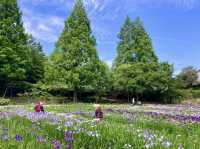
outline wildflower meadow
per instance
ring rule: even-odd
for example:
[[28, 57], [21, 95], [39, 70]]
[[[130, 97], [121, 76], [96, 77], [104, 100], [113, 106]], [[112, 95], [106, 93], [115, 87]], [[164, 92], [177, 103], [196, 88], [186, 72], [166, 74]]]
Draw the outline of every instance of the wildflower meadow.
[[46, 112], [44, 113], [34, 113], [32, 105], [22, 106], [15, 106], [1, 107], [0, 120], [1, 120], [0, 127], [0, 148], [5, 149], [15, 148], [16, 149], [31, 149], [35, 148], [40, 149], [128, 149], [190, 149], [200, 149], [200, 144], [199, 140], [200, 134], [200, 118], [198, 115], [200, 112], [200, 107], [193, 105], [146, 105], [142, 106], [120, 105], [102, 105], [103, 109], [104, 117], [103, 121], [97, 122], [94, 119], [94, 109], [92, 104], [70, 104], [66, 105], [53, 105], [45, 106]]

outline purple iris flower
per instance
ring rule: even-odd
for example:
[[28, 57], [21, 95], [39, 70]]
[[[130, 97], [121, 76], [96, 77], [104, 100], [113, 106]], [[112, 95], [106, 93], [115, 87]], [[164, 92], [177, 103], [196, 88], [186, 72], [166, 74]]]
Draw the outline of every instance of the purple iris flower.
[[22, 135], [21, 137], [18, 133], [15, 137], [16, 141], [22, 141]]
[[66, 142], [73, 142], [73, 136], [71, 135], [73, 135], [72, 132], [73, 131], [66, 131], [64, 134], [64, 138]]
[[114, 112], [114, 110], [110, 108], [105, 111], [112, 113], [110, 112]]
[[37, 139], [37, 141], [41, 143], [41, 142], [45, 142], [45, 140], [42, 136], [38, 136]]
[[54, 147], [54, 149], [60, 149], [61, 147], [61, 145], [59, 141], [55, 139], [55, 140], [52, 141], [52, 143]]
[[178, 149], [184, 149], [182, 145], [179, 145]]

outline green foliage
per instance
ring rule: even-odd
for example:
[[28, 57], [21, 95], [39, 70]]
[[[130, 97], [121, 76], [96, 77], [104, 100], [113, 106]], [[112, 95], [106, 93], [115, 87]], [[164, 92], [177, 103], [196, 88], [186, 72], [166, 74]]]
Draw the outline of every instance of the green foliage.
[[141, 62], [150, 63], [157, 62], [157, 58], [154, 52], [151, 40], [148, 34], [147, 34], [139, 17], [136, 18], [134, 22], [131, 21], [129, 17], [127, 17], [123, 26], [122, 27], [120, 32], [118, 36], [119, 38], [119, 43], [117, 49], [117, 56], [114, 63], [114, 67], [118, 67], [121, 64], [130, 64], [136, 62]]
[[104, 78], [106, 71], [105, 65], [100, 61], [95, 48], [96, 42], [92, 33], [89, 20], [86, 13], [85, 9], [81, 0], [77, 0], [73, 10], [71, 14], [65, 23], [64, 29], [56, 45], [56, 49], [51, 56], [51, 58], [48, 63], [45, 70], [45, 81], [48, 85], [53, 86], [58, 85], [66, 88], [66, 89], [74, 91], [74, 101], [77, 101], [77, 93], [90, 90], [97, 90], [102, 92], [105, 88], [104, 83], [106, 82]]
[[18, 8], [16, 0], [1, 0], [0, 3], [0, 13], [1, 11], [0, 18], [0, 66], [1, 64], [0, 71], [0, 81], [5, 80], [7, 80], [5, 82], [16, 80], [22, 80], [26, 78], [26, 65], [29, 63], [28, 58], [28, 48], [26, 43], [27, 37], [24, 31], [23, 25], [21, 19], [21, 13]]
[[150, 95], [153, 94], [158, 94], [160, 95], [164, 93], [170, 92], [170, 82], [172, 78], [173, 68], [167, 63], [158, 63], [158, 59], [154, 53], [152, 45], [151, 40], [145, 30], [142, 23], [138, 17], [133, 23], [128, 16], [122, 28], [119, 37], [120, 41], [117, 50], [117, 56], [115, 60], [114, 69], [114, 89], [127, 94], [128, 100], [133, 97], [136, 97], [136, 102], [140, 98], [144, 96], [144, 94]]
[[177, 76], [182, 82], [184, 87], [188, 88], [191, 87], [192, 87], [198, 84], [199, 70], [198, 70], [191, 66], [184, 68], [181, 73]]
[[196, 98], [194, 99], [200, 98], [200, 89], [192, 89], [191, 92], [193, 98]]
[[10, 101], [10, 99], [0, 98], [0, 106], [9, 105]]
[[35, 42], [33, 38], [25, 33], [22, 21], [22, 14], [20, 11], [16, 0], [1, 0], [0, 3], [0, 60], [0, 81], [1, 87], [0, 85], [0, 90], [3, 90], [0, 94], [4, 94], [4, 90], [8, 92], [14, 90], [17, 92], [21, 90], [22, 92], [26, 88], [28, 83], [35, 83], [40, 80], [43, 76], [43, 72], [44, 72], [43, 68], [44, 54], [42, 53], [42, 49], [39, 43]]
[[43, 53], [41, 44], [35, 41], [35, 39], [30, 35], [28, 40], [30, 60], [30, 65], [28, 66], [27, 75], [27, 81], [32, 83], [36, 83], [42, 79], [43, 79], [44, 75], [44, 69], [45, 59], [46, 61], [45, 57], [44, 53]]
[[174, 104], [175, 103], [179, 103], [185, 99], [190, 97], [190, 93], [189, 95], [187, 91], [186, 93], [185, 91], [181, 89], [179, 80], [175, 79], [171, 79], [170, 81], [169, 79], [168, 85], [168, 89], [165, 91], [159, 94], [158, 93], [158, 97], [162, 102], [166, 103], [170, 103]]
[[168, 73], [162, 66], [155, 63], [150, 64], [146, 63], [138, 62], [133, 63], [135, 64], [126, 64], [120, 65], [117, 69], [116, 68], [114, 73], [115, 79], [114, 85], [116, 89], [123, 92], [123, 89], [128, 95], [128, 97], [132, 97], [135, 96], [137, 101], [141, 97], [146, 93], [150, 94], [153, 92], [157, 92], [159, 93], [164, 92], [168, 90], [168, 84], [170, 77]]
[[99, 99], [95, 98], [98, 99], [95, 101], [100, 100], [101, 96], [105, 95], [108, 90], [109, 90], [111, 85], [112, 85], [111, 78], [110, 80], [111, 76], [111, 73], [108, 67], [105, 63], [99, 61], [96, 65], [96, 71], [97, 72], [93, 73], [93, 79], [90, 81], [93, 81], [92, 87], [93, 85], [93, 91], [95, 91], [97, 95], [98, 97], [99, 95]]
[[37, 88], [37, 85], [33, 85], [35, 86], [33, 87], [29, 90], [28, 90], [23, 93], [18, 93], [17, 96], [23, 99], [25, 99], [29, 101], [30, 102], [43, 101], [47, 101], [51, 100], [52, 96], [52, 95], [47, 92]]

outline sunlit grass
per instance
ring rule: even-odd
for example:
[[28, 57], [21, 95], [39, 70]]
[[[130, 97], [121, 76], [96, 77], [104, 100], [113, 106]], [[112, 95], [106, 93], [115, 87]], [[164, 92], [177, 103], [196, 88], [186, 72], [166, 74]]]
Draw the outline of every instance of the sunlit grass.
[[[63, 149], [66, 148], [67, 143], [64, 139], [64, 131], [69, 130], [75, 130], [80, 127], [85, 130], [84, 132], [73, 134], [73, 148], [78, 149], [121, 149], [125, 148], [140, 149], [150, 148], [161, 149], [167, 148], [174, 149], [178, 149], [179, 145], [183, 145], [185, 149], [200, 149], [200, 144], [199, 140], [200, 136], [200, 124], [184, 124], [180, 123], [176, 124], [161, 118], [152, 118], [141, 114], [133, 115], [133, 119], [129, 120], [125, 115], [117, 113], [108, 113], [104, 112], [104, 119], [102, 122], [98, 123], [89, 122], [87, 123], [75, 125], [68, 127], [64, 127], [64, 121], [58, 124], [53, 125], [46, 121], [40, 121], [37, 123], [33, 123], [25, 118], [19, 117], [14, 117], [7, 119], [1, 119], [1, 130], [4, 128], [8, 129], [8, 140], [1, 140], [0, 144], [0, 148], [5, 149], [31, 149], [35, 148], [42, 149], [47, 149], [53, 148], [52, 140], [56, 139], [60, 141]], [[93, 104], [80, 104], [76, 105], [72, 104], [66, 104], [68, 105], [52, 106], [46, 106], [45, 110], [49, 112], [61, 113], [65, 113], [79, 111], [94, 111]], [[88, 115], [81, 114], [79, 115], [73, 115], [73, 119], [82, 119], [86, 121], [89, 120], [89, 121], [93, 120], [93, 115]], [[16, 141], [15, 137], [16, 133], [22, 136], [22, 141]], [[144, 134], [153, 135], [152, 140], [146, 140]], [[45, 141], [43, 142], [38, 142], [37, 137], [42, 136]], [[97, 132], [97, 136], [92, 136], [94, 137], [88, 135], [89, 132]], [[25, 108], [30, 111], [33, 109], [31, 106], [26, 106]], [[107, 105], [103, 105], [104, 108], [108, 108], [112, 106]], [[119, 105], [120, 108], [126, 107], [126, 105]], [[113, 105], [112, 108], [117, 106]]]

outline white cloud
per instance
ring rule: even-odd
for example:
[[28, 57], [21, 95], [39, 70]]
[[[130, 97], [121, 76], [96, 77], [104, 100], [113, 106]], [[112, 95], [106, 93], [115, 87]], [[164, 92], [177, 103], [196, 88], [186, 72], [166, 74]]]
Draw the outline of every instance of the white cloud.
[[33, 37], [34, 37], [38, 40], [43, 41], [49, 43], [53, 43], [57, 40], [57, 36], [50, 31], [51, 29], [46, 26], [42, 25], [44, 24], [39, 24], [38, 26], [34, 27], [34, 24], [31, 22], [27, 20], [28, 21], [24, 21], [24, 25], [26, 32], [33, 35]]
[[24, 25], [26, 32], [31, 34], [37, 39], [48, 43], [52, 43], [56, 42], [57, 39], [61, 29], [58, 29], [61, 27], [56, 25], [58, 24], [53, 24], [51, 18], [51, 17], [45, 19], [44, 17], [39, 16], [31, 17], [28, 15], [23, 17]]
[[179, 8], [190, 9], [194, 7], [198, 4], [199, 4], [199, 0], [139, 0], [141, 1], [135, 0], [126, 0], [130, 2], [133, 1], [139, 4], [147, 5], [155, 7], [165, 6], [168, 7], [172, 7]]
[[[26, 32], [31, 34], [38, 40], [49, 43], [55, 43], [57, 40], [60, 33], [61, 32], [64, 25], [64, 18], [62, 18], [58, 16], [45, 14], [41, 14], [40, 12], [34, 12], [33, 9], [29, 9], [25, 6], [23, 5], [22, 4], [21, 9], [23, 13], [23, 19], [24, 25]], [[42, 1], [44, 0], [40, 0], [38, 1]]]
[[64, 26], [64, 18], [63, 18], [56, 16], [52, 16], [50, 19], [51, 24], [55, 26], [62, 27]]
[[[189, 8], [190, 9], [194, 7], [199, 1], [197, 0], [175, 0], [177, 6], [182, 6], [184, 8]], [[172, 1], [173, 0], [171, 0], [171, 1]]]
[[100, 5], [100, 1], [98, 0], [84, 0], [84, 4], [88, 7], [93, 7], [96, 11], [98, 9]]
[[21, 3], [31, 3], [31, 4], [36, 6], [39, 5], [47, 5], [58, 4], [62, 4], [66, 3], [73, 2], [72, 0], [28, 0], [30, 1], [24, 0], [20, 0]]
[[23, 22], [25, 23], [23, 24], [26, 31], [26, 32], [30, 33], [28, 32], [31, 32], [31, 22], [27, 20], [28, 21]]
[[40, 24], [42, 23], [38, 24], [37, 29], [38, 27], [38, 30], [45, 32], [52, 32], [51, 28], [48, 26], [44, 24]]

